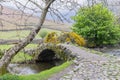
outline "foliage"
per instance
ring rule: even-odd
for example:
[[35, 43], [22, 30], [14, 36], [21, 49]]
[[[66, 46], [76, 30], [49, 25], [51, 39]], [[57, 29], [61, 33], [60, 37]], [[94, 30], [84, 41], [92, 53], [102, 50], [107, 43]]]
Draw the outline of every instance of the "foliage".
[[84, 46], [85, 45], [85, 41], [83, 37], [80, 36], [73, 32], [64, 32], [58, 35], [57, 33], [53, 32], [51, 33], [49, 33], [45, 39], [45, 42], [57, 43], [55, 44], [60, 43], [65, 43], [66, 42], [76, 44], [80, 46]]
[[44, 38], [47, 34], [48, 33], [46, 29], [42, 30], [41, 30], [39, 34], [41, 38]]
[[6, 74], [2, 76], [1, 75], [0, 80], [20, 80], [19, 76], [15, 75]]
[[48, 42], [49, 44], [49, 42], [53, 43], [57, 43], [55, 44], [59, 43], [58, 39], [57, 41], [58, 35], [56, 32], [52, 32], [48, 34], [45, 38], [44, 42]]
[[13, 57], [11, 62], [20, 62], [28, 60], [31, 60], [33, 57], [29, 55], [22, 52], [20, 52], [14, 56], [14, 59]]
[[120, 38], [120, 29], [118, 25], [116, 24], [115, 23], [115, 18], [114, 16], [107, 8], [100, 4], [96, 4], [98, 5], [94, 5], [90, 7], [84, 7], [80, 9], [76, 15], [71, 18], [76, 22], [73, 25], [72, 30], [78, 34], [83, 36], [87, 41], [90, 46], [101, 46], [111, 44], [115, 44], [119, 42]]

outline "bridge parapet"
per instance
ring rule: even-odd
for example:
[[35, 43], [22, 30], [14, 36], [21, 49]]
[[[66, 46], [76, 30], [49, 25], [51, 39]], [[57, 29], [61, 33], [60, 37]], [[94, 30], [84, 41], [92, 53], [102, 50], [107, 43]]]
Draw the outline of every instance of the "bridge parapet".
[[61, 44], [56, 44], [48, 43], [44, 43], [42, 44], [35, 50], [34, 55], [34, 59], [37, 60], [44, 61], [48, 61], [53, 59], [57, 59], [55, 58], [59, 59], [67, 61], [67, 60], [71, 60], [76, 57], [74, 56], [76, 55], [73, 55], [72, 51], [68, 48]]

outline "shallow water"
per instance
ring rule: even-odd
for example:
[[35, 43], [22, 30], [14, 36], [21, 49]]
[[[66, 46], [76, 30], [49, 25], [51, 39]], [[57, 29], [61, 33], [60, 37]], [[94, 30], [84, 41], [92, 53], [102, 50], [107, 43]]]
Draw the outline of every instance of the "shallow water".
[[42, 63], [44, 62], [37, 64], [9, 64], [8, 69], [8, 70], [11, 74], [22, 75], [26, 75], [38, 73], [42, 71], [46, 70], [58, 65], [62, 64], [62, 62], [57, 62], [53, 64], [54, 63], [48, 63], [50, 62], [46, 63]]
[[120, 48], [108, 48], [110, 49], [106, 49], [103, 51], [102, 52], [115, 56], [120, 57]]

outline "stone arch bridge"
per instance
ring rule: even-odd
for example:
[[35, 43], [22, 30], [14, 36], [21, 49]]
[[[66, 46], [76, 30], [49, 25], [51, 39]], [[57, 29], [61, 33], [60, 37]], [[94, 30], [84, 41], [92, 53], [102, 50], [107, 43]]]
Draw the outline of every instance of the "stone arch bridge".
[[91, 61], [97, 60], [97, 61], [101, 60], [100, 61], [102, 60], [105, 61], [107, 60], [103, 57], [96, 54], [91, 53], [89, 50], [85, 50], [87, 49], [80, 47], [82, 48], [73, 45], [67, 44], [55, 44], [47, 43], [43, 43], [36, 48], [37, 49], [31, 50], [26, 50], [25, 53], [28, 53], [33, 56], [35, 60], [42, 61], [48, 61], [58, 58], [62, 60], [66, 60], [65, 61], [74, 59], [75, 58], [81, 60], [81, 59], [85, 59]]

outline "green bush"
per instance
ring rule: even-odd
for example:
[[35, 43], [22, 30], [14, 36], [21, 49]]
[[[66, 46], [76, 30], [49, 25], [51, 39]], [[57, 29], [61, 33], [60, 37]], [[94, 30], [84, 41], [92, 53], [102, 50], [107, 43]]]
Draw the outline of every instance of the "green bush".
[[101, 4], [98, 4], [94, 5], [90, 7], [83, 7], [79, 9], [78, 13], [74, 16], [71, 18], [76, 22], [73, 25], [72, 30], [78, 34], [83, 36], [87, 41], [87, 43], [89, 47], [93, 47], [107, 45], [115, 44], [119, 42], [120, 38], [120, 29], [118, 25], [116, 24], [115, 23], [115, 18], [111, 11], [110, 11], [105, 7]]
[[1, 75], [0, 80], [20, 80], [19, 76], [15, 75], [6, 74], [2, 76]]
[[39, 34], [41, 38], [43, 38], [48, 34], [47, 30], [43, 30], [45, 29], [41, 30]]

